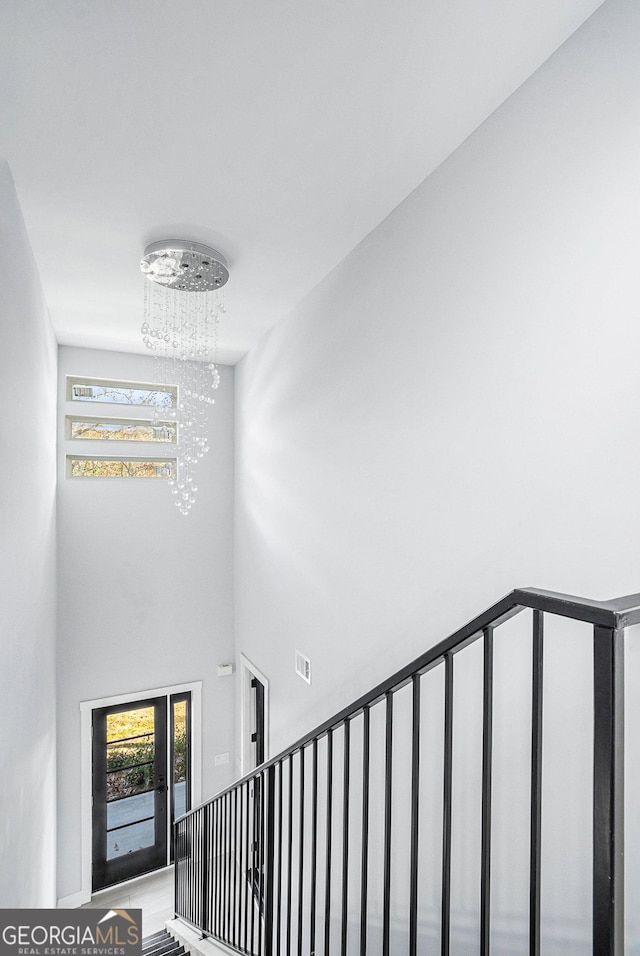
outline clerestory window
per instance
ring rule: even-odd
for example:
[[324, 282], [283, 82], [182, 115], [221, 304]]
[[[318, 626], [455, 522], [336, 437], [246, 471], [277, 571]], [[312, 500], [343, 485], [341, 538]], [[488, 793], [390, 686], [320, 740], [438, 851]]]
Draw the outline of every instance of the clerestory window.
[[67, 376], [67, 400], [72, 401], [89, 402], [139, 406], [175, 408], [177, 403], [177, 386], [170, 386], [112, 380], [105, 380], [72, 376]]
[[123, 419], [104, 417], [96, 417], [74, 416], [68, 415], [66, 419], [66, 438], [72, 440], [85, 440], [132, 441], [166, 443], [176, 443], [177, 437], [177, 424], [166, 421], [156, 421], [141, 419]]
[[[65, 439], [76, 447], [66, 455], [66, 476], [70, 478], [152, 478], [169, 479], [177, 477], [177, 457], [165, 457], [158, 447], [153, 456], [135, 453], [145, 450], [131, 446], [132, 454], [113, 454], [114, 442], [121, 442], [175, 446], [178, 439], [178, 425], [171, 419], [171, 410], [177, 406], [177, 387], [164, 385], [73, 376], [67, 376], [66, 397], [68, 402], [90, 402], [96, 405], [123, 405], [131, 408], [128, 418], [118, 418], [100, 414], [91, 416], [69, 414], [65, 416]], [[153, 418], [137, 418], [133, 408], [163, 410], [163, 419], [156, 410]], [[111, 454], [97, 454], [101, 442], [109, 442]], [[82, 449], [84, 441], [88, 445]]]
[[168, 479], [176, 476], [176, 459], [153, 460], [144, 458], [123, 458], [95, 456], [78, 457], [67, 455], [67, 477], [76, 478], [98, 477], [107, 478], [155, 478]]

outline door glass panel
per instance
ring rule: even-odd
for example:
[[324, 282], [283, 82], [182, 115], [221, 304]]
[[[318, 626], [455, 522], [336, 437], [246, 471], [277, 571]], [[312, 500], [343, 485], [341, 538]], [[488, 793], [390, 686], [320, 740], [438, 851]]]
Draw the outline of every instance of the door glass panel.
[[150, 791], [120, 800], [107, 803], [107, 830], [111, 831], [144, 820], [152, 818], [154, 814], [154, 792]]
[[148, 707], [107, 715], [107, 803], [116, 800], [120, 800], [153, 790], [154, 772], [154, 707]]
[[155, 744], [154, 707], [144, 707], [107, 715], [106, 721], [107, 739], [106, 750], [107, 860], [154, 845], [155, 841], [154, 809], [154, 748]]
[[184, 814], [189, 808], [189, 802], [187, 798], [188, 780], [188, 731], [187, 722], [188, 718], [187, 699], [173, 701], [173, 759], [172, 778], [174, 790], [174, 819]]
[[111, 830], [107, 834], [107, 860], [111, 860], [122, 855], [153, 846], [155, 839], [154, 817]]

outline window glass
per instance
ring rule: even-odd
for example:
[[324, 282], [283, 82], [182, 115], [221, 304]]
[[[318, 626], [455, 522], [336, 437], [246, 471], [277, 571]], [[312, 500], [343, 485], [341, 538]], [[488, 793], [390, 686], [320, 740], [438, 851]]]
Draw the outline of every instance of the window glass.
[[176, 459], [151, 460], [147, 459], [96, 457], [77, 457], [69, 455], [67, 459], [67, 473], [70, 478], [85, 477], [130, 478], [155, 478], [168, 479], [176, 476]]
[[124, 382], [67, 376], [67, 399], [72, 401], [95, 402], [125, 405], [160, 407], [176, 407], [177, 387], [142, 383]]
[[181, 816], [189, 809], [190, 804], [188, 790], [188, 766], [189, 762], [188, 745], [187, 714], [187, 699], [173, 701], [173, 758], [172, 779], [174, 790], [174, 818]]
[[120, 420], [116, 419], [67, 416], [67, 436], [74, 440], [112, 440], [175, 443], [177, 439], [177, 424], [170, 422], [154, 422], [146, 420]]

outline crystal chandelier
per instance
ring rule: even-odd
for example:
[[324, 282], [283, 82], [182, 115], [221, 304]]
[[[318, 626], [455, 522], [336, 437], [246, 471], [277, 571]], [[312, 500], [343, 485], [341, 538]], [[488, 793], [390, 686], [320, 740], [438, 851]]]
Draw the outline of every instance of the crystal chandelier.
[[[194, 503], [197, 490], [195, 478], [196, 465], [208, 450], [207, 425], [209, 407], [215, 403], [214, 395], [220, 380], [217, 364], [218, 328], [220, 317], [225, 311], [222, 290], [229, 277], [225, 260], [218, 252], [202, 244], [180, 240], [165, 240], [148, 245], [139, 265], [145, 278], [144, 319], [141, 329], [144, 344], [156, 357], [156, 381], [158, 385], [177, 386], [176, 407], [167, 412], [178, 425], [177, 473], [168, 482], [180, 513], [187, 515]], [[155, 419], [168, 417], [166, 409], [154, 409]]]

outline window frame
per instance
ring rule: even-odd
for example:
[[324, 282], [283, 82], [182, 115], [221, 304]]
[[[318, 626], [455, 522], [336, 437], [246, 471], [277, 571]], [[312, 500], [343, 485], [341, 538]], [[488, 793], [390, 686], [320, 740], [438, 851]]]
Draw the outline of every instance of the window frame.
[[[85, 455], [79, 453], [66, 455], [66, 464], [65, 477], [73, 480], [84, 479], [100, 480], [125, 479], [168, 480], [177, 478], [177, 458], [173, 457], [169, 458], [118, 455], [114, 456], [104, 455]], [[73, 461], [124, 462], [141, 462], [147, 464], [159, 465], [163, 466], [170, 465], [169, 474], [137, 475], [126, 474], [118, 475], [97, 475], [93, 474], [79, 475], [73, 475]]]
[[[66, 414], [65, 419], [65, 439], [74, 442], [78, 441], [133, 442], [139, 442], [156, 445], [178, 445], [178, 425], [176, 421], [165, 420], [139, 419], [134, 417], [128, 418], [119, 418], [107, 416], [89, 416]], [[175, 430], [175, 438], [166, 439], [138, 438], [91, 437], [73, 435], [73, 423], [82, 423], [98, 425], [103, 424], [107, 425], [111, 424], [123, 426], [141, 426], [158, 427], [165, 426]]]
[[[72, 402], [85, 402], [89, 404], [106, 404], [122, 406], [130, 408], [176, 408], [178, 400], [178, 386], [152, 383], [73, 375], [68, 374], [66, 378], [66, 400]], [[170, 395], [171, 401], [169, 405], [158, 405], [145, 402], [119, 402], [104, 398], [85, 398], [73, 395], [75, 386], [89, 386], [136, 391], [161, 392]]]

